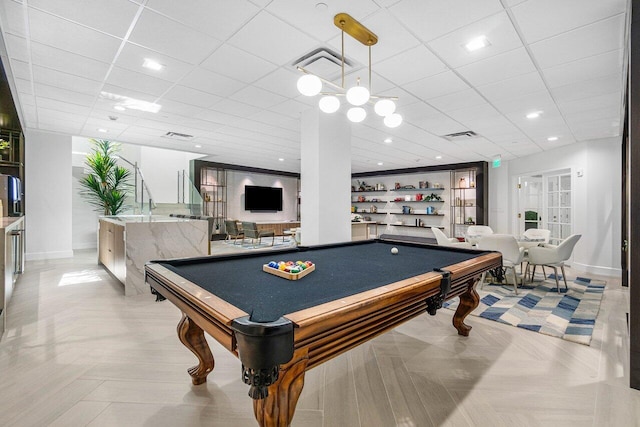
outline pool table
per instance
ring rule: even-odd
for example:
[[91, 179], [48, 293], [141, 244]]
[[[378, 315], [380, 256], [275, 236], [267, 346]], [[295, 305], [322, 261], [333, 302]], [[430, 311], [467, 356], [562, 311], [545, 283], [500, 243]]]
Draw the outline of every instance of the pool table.
[[[194, 384], [203, 384], [214, 367], [214, 359], [204, 337], [204, 330], [241, 360], [242, 379], [248, 385], [258, 423], [262, 426], [288, 426], [293, 417], [297, 401], [303, 387], [305, 371], [369, 340], [426, 311], [434, 316], [445, 300], [459, 296], [461, 301], [452, 321], [460, 335], [467, 336], [471, 328], [463, 320], [480, 302], [474, 287], [483, 272], [502, 266], [501, 253], [458, 248], [377, 240], [366, 241], [269, 251], [256, 251], [239, 254], [149, 262], [146, 266], [146, 281], [159, 299], [168, 299], [182, 311], [183, 315], [177, 329], [181, 342], [196, 355], [199, 363], [188, 370]], [[263, 272], [263, 265], [271, 261], [312, 261], [316, 270], [296, 281]], [[393, 246], [399, 250], [397, 254], [392, 253]]]

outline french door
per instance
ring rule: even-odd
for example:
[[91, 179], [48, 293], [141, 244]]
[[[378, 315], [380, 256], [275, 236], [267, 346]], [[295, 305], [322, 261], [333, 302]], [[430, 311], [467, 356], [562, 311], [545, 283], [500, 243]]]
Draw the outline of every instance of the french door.
[[551, 231], [550, 240], [558, 243], [568, 237], [572, 234], [572, 189], [571, 176], [570, 172], [545, 176], [546, 204], [546, 227]]

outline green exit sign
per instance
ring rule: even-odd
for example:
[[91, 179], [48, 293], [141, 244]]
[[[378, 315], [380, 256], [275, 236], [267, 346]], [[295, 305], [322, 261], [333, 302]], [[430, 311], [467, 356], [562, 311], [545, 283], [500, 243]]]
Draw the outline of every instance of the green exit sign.
[[501, 157], [498, 157], [493, 159], [492, 166], [493, 168], [497, 168], [501, 166]]

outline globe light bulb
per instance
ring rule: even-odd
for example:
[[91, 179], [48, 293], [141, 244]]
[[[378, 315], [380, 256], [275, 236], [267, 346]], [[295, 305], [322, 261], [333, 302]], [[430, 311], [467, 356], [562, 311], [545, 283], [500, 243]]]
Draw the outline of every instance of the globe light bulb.
[[395, 112], [396, 105], [392, 100], [388, 99], [380, 99], [375, 103], [374, 110], [379, 116], [385, 117]]
[[298, 79], [297, 83], [297, 87], [299, 91], [302, 95], [309, 96], [314, 96], [318, 94], [322, 89], [322, 82], [319, 77], [309, 74], [305, 74]]
[[389, 115], [384, 118], [384, 124], [388, 127], [393, 128], [397, 127], [402, 123], [403, 119], [401, 115], [396, 113], [394, 113]]
[[369, 90], [364, 87], [360, 86], [356, 86], [349, 89], [346, 94], [347, 101], [352, 105], [357, 106], [364, 105], [369, 100], [370, 96]]
[[347, 112], [347, 116], [350, 121], [356, 123], [362, 122], [366, 117], [367, 113], [365, 112], [367, 111], [360, 107], [352, 107], [354, 108], [350, 108]]
[[340, 107], [340, 100], [335, 96], [331, 95], [329, 96], [323, 96], [319, 101], [319, 109], [325, 113], [333, 113], [337, 111]]

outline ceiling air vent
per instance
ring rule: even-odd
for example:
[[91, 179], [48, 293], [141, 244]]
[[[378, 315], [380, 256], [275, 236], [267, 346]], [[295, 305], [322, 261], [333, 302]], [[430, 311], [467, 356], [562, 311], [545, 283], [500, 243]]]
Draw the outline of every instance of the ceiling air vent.
[[463, 140], [478, 137], [478, 136], [479, 135], [472, 131], [463, 131], [461, 132], [453, 133], [445, 135], [443, 137], [449, 140]]
[[[341, 66], [342, 58], [340, 54], [328, 48], [320, 47], [306, 54], [293, 62], [292, 67], [301, 67], [310, 72], [325, 79], [333, 80], [341, 76]], [[345, 57], [345, 75], [354, 70], [354, 62]]]
[[172, 139], [185, 140], [189, 140], [195, 137], [192, 135], [185, 134], [176, 132], [167, 132], [163, 137]]

